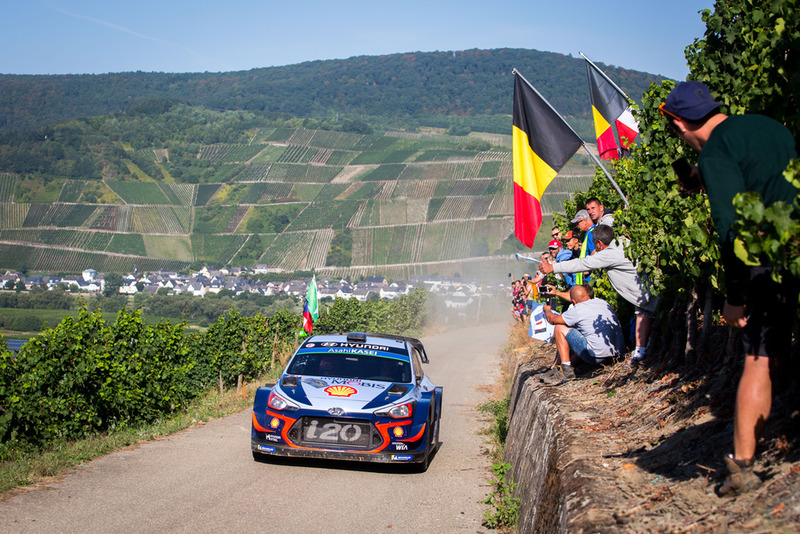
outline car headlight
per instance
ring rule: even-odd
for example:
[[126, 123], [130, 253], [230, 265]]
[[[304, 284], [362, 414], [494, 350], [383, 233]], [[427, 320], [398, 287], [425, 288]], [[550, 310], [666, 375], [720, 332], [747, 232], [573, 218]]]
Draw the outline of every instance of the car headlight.
[[299, 406], [278, 395], [274, 393], [271, 393], [267, 403], [269, 407], [275, 410], [282, 411], [286, 410], [293, 411], [298, 410]]
[[415, 403], [404, 403], [406, 404], [397, 405], [393, 406], [387, 410], [382, 410], [374, 413], [378, 416], [389, 417], [396, 419], [408, 418], [412, 416]]

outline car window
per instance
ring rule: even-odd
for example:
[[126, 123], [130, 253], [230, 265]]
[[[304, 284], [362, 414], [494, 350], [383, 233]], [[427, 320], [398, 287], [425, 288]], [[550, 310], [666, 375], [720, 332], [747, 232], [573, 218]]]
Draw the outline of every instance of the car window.
[[412, 355], [414, 362], [414, 369], [415, 377], [418, 382], [423, 378], [424, 374], [421, 357], [419, 353], [416, 349], [412, 349]]

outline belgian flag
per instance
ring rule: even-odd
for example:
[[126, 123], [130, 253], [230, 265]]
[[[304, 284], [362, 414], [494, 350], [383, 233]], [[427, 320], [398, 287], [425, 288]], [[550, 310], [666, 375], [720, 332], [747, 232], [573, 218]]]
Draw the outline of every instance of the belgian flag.
[[634, 118], [626, 95], [622, 92], [592, 62], [587, 59], [587, 69], [592, 105], [592, 110], [598, 147], [599, 157], [606, 160], [616, 159], [627, 153], [630, 145], [638, 134], [638, 127]]
[[515, 235], [526, 247], [531, 248], [542, 221], [541, 198], [547, 186], [582, 144], [581, 140], [567, 124], [534, 89], [515, 72], [512, 142], [514, 191]]

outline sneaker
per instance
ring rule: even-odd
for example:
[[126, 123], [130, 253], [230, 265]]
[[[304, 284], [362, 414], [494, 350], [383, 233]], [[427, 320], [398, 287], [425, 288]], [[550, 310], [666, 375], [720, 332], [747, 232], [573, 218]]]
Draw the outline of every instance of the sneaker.
[[719, 496], [733, 496], [748, 492], [758, 487], [762, 482], [753, 471], [752, 459], [748, 461], [744, 460], [735, 460], [731, 454], [723, 458], [728, 471], [728, 475], [718, 490]]
[[642, 358], [637, 358], [631, 357], [626, 363], [626, 368], [630, 369], [631, 370], [635, 370], [639, 368], [641, 366], [642, 362]]
[[572, 366], [559, 365], [549, 371], [536, 376], [536, 380], [546, 385], [558, 385], [570, 380], [575, 380], [575, 372]]

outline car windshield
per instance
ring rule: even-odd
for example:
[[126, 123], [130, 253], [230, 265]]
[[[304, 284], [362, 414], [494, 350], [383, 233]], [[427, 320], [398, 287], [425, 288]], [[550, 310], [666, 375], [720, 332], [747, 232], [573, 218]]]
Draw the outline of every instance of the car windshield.
[[296, 355], [292, 360], [286, 372], [293, 375], [306, 375], [367, 380], [411, 383], [411, 370], [409, 361], [398, 358], [371, 355], [340, 353], [320, 352], [303, 352]]

